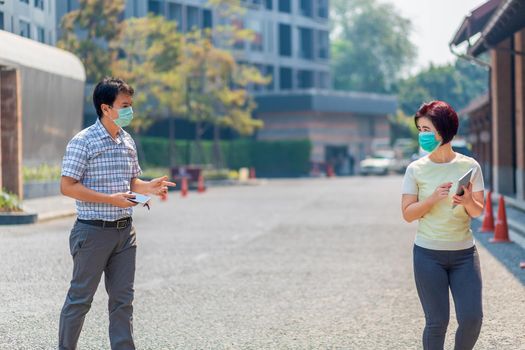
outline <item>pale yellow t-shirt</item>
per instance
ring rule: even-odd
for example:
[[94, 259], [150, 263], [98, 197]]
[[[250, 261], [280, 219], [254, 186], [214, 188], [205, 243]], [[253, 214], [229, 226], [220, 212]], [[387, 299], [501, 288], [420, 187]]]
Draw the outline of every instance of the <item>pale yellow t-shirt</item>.
[[459, 205], [454, 208], [452, 198], [456, 192], [458, 181], [469, 169], [474, 168], [474, 172], [471, 178], [473, 192], [484, 191], [484, 186], [482, 172], [478, 162], [472, 158], [456, 152], [456, 157], [448, 163], [436, 163], [430, 160], [428, 155], [413, 162], [408, 166], [403, 180], [402, 193], [417, 195], [420, 202], [430, 196], [440, 184], [452, 181], [449, 197], [442, 200], [434, 205], [431, 210], [420, 219], [414, 244], [424, 248], [438, 250], [458, 250], [467, 249], [475, 245], [470, 225], [471, 220], [464, 207]]

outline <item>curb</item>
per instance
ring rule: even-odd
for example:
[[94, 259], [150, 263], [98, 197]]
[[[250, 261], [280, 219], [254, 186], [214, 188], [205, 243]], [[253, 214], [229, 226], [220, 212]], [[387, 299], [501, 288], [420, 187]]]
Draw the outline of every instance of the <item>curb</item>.
[[76, 215], [76, 209], [72, 209], [70, 210], [66, 210], [51, 212], [44, 213], [42, 214], [38, 214], [37, 222], [40, 223], [49, 221], [62, 218], [74, 216]]
[[6, 213], [0, 213], [0, 225], [15, 225], [34, 224], [37, 220], [38, 214], [34, 213], [20, 212], [8, 212]]

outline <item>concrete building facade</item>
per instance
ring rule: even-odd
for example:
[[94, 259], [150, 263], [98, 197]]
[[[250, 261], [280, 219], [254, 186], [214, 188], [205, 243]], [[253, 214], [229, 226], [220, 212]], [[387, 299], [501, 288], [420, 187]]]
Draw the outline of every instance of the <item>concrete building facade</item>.
[[55, 45], [57, 40], [57, 24], [61, 17], [57, 17], [57, 6], [58, 2], [54, 0], [11, 0], [0, 3], [0, 30], [4, 30], [21, 36], [27, 38], [51, 45]]
[[[332, 86], [329, 70], [329, 41], [328, 0], [243, 0], [247, 12], [233, 24], [239, 27], [252, 30], [256, 36], [253, 42], [239, 42], [234, 44], [234, 54], [239, 61], [255, 65], [265, 74], [273, 77], [272, 83], [264, 87], [254, 87], [254, 91], [283, 91], [314, 88], [328, 89]], [[126, 2], [125, 17], [142, 17], [150, 13], [163, 16], [178, 23], [181, 30], [185, 32], [195, 28], [209, 28], [223, 23], [217, 12], [206, 6], [207, 0], [134, 0]]]

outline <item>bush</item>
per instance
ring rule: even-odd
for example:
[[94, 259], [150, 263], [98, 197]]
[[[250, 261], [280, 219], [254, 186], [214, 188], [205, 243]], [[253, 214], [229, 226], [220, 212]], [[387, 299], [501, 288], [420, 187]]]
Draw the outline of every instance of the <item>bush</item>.
[[[220, 147], [223, 153], [225, 166], [230, 169], [238, 169], [242, 167], [254, 167], [258, 176], [273, 177], [295, 177], [309, 174], [311, 145], [308, 140], [286, 141], [260, 141], [241, 139], [230, 141], [221, 141]], [[169, 167], [169, 142], [166, 138], [148, 137], [140, 137], [140, 142], [143, 152], [141, 161], [144, 168], [155, 167]], [[176, 142], [177, 165], [196, 164], [196, 143], [192, 141], [184, 141], [180, 140]], [[205, 163], [211, 163], [213, 159], [213, 141], [202, 141]]]
[[18, 198], [16, 195], [3, 191], [0, 190], [0, 212], [13, 212], [13, 211], [17, 212], [21, 211], [21, 206]]
[[61, 166], [54, 166], [46, 164], [41, 164], [40, 166], [34, 167], [23, 167], [23, 175], [24, 181], [46, 181], [59, 180], [61, 176]]

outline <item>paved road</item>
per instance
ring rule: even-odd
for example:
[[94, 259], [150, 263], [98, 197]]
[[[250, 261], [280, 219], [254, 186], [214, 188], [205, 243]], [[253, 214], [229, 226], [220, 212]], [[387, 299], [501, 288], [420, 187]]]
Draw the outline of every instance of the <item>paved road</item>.
[[[399, 199], [400, 177], [356, 178], [347, 179], [281, 180], [255, 187], [215, 188], [203, 195], [192, 194], [184, 200], [177, 196], [164, 203], [156, 202], [150, 213], [138, 208], [135, 219], [139, 237], [138, 266], [136, 281], [135, 328], [137, 347], [143, 349], [420, 349], [419, 340], [424, 321], [414, 285], [411, 262], [411, 250], [415, 224], [406, 224], [400, 218]], [[53, 349], [56, 343], [58, 317], [72, 271], [67, 238], [73, 218], [33, 226], [0, 228], [0, 349]], [[480, 246], [484, 283], [485, 321], [477, 349], [525, 350], [525, 287], [484, 249]], [[101, 284], [86, 321], [78, 349], [108, 349], [105, 290]], [[446, 341], [450, 350], [452, 336]], [[449, 328], [456, 328], [453, 320]]]

